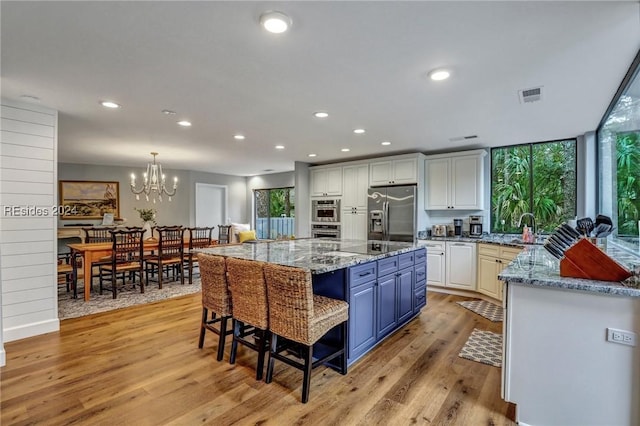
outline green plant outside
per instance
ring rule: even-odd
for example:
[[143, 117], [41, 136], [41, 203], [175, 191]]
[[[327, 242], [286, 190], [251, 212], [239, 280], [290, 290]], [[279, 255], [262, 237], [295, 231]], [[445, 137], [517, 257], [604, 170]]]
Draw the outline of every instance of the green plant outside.
[[[551, 232], [559, 224], [575, 217], [576, 207], [576, 140], [571, 140], [521, 145], [492, 149], [492, 172], [491, 201], [492, 205], [491, 232], [506, 233], [519, 233], [522, 229], [517, 226], [519, 219], [523, 213], [531, 212], [535, 215], [538, 232]], [[529, 219], [524, 223], [530, 224]]]
[[616, 160], [617, 168], [616, 172], [618, 215], [618, 235], [638, 236], [638, 221], [640, 218], [640, 132], [629, 132], [616, 135]]

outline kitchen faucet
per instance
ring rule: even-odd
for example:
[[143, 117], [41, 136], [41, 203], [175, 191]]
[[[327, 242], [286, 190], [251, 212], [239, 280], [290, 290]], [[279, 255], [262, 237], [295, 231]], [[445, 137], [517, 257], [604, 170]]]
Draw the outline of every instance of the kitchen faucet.
[[517, 227], [519, 228], [521, 226], [523, 217], [528, 216], [532, 217], [531, 218], [531, 225], [532, 229], [533, 241], [535, 242], [537, 238], [536, 229], [536, 220], [534, 214], [529, 212], [525, 212], [520, 216]]

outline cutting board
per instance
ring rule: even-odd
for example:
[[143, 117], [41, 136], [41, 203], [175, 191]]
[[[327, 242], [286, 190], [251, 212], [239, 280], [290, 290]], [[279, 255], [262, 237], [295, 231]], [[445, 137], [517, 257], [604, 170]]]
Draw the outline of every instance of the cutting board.
[[565, 251], [564, 256], [560, 262], [560, 275], [564, 277], [570, 277], [606, 281], [622, 281], [631, 276], [630, 272], [615, 261], [587, 239], [583, 238]]

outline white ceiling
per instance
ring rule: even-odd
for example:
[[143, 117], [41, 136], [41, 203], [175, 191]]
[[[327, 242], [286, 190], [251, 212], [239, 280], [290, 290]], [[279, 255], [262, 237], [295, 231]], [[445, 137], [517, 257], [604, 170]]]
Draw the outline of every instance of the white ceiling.
[[[187, 169], [237, 175], [250, 175], [293, 170], [294, 161], [323, 162], [407, 152], [439, 152], [567, 138], [595, 129], [640, 47], [640, 5], [637, 0], [620, 2], [523, 2], [306, 2], [1, 2], [1, 96], [19, 101], [22, 94], [40, 98], [39, 104], [59, 110], [59, 158], [60, 162], [143, 166], [156, 150], [165, 169]], [[289, 14], [294, 24], [288, 33], [274, 36], [258, 27], [260, 13], [275, 9]], [[518, 90], [543, 85], [543, 101], [520, 105]], [[435, 67], [451, 68], [451, 79], [433, 83], [424, 76]], [[97, 102], [107, 99], [123, 104], [120, 110], [106, 110]], [[315, 111], [328, 110], [330, 117], [320, 121], [311, 115]], [[193, 121], [192, 128], [180, 128], [175, 122], [183, 118]], [[475, 140], [452, 143], [449, 139], [478, 134]], [[368, 130], [363, 136], [351, 133], [358, 126]], [[161, 114], [163, 108], [178, 112], [174, 117]], [[247, 135], [245, 141], [234, 141], [235, 133]], [[276, 144], [286, 145], [283, 151], [274, 150]], [[380, 146], [385, 139], [393, 144]]]

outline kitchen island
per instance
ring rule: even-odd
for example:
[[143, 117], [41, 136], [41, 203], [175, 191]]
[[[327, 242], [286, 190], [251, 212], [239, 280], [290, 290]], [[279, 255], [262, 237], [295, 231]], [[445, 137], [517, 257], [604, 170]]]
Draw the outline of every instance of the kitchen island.
[[[313, 290], [315, 294], [347, 301], [349, 305], [348, 336], [342, 336], [339, 329], [335, 329], [326, 336], [327, 340], [348, 340], [348, 366], [352, 364], [391, 334], [419, 314], [421, 308], [426, 305], [426, 250], [412, 243], [351, 240], [341, 240], [325, 238], [249, 243], [208, 248], [199, 251], [211, 254], [302, 268], [311, 272], [313, 280]], [[314, 354], [323, 353], [323, 340], [314, 345]]]
[[[640, 425], [640, 352], [637, 339], [635, 346], [610, 341], [611, 329], [621, 330], [637, 334], [640, 330], [640, 287], [632, 280], [619, 283], [560, 277], [559, 262], [540, 246], [527, 246], [498, 277], [504, 281], [503, 368], [503, 399], [517, 404], [516, 419], [522, 425]], [[610, 245], [608, 254], [626, 267], [639, 260], [634, 254], [618, 250]]]

